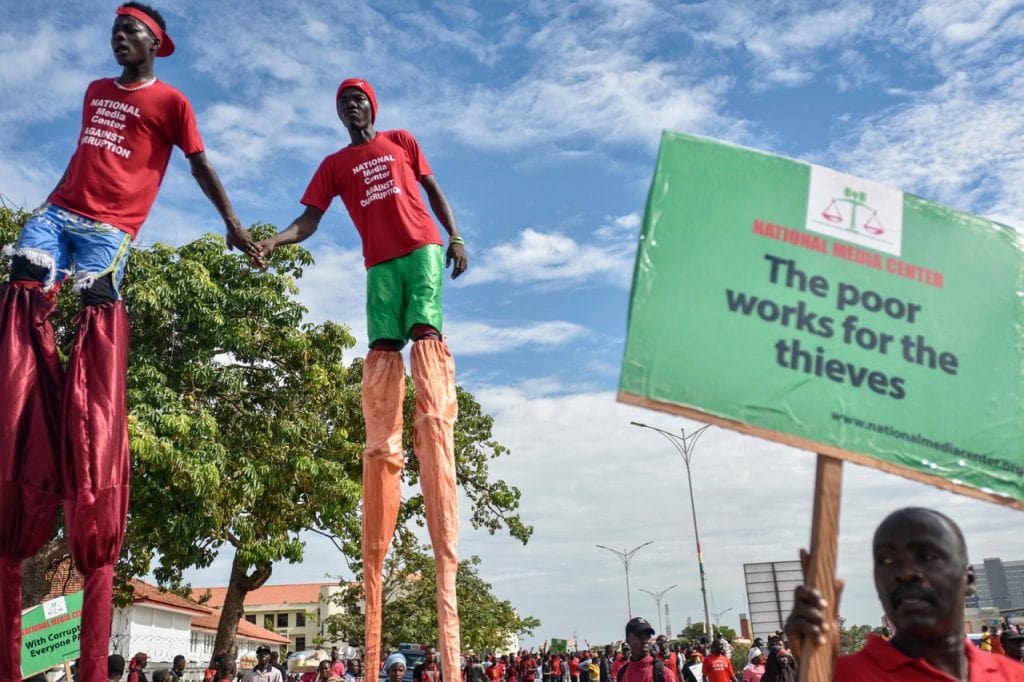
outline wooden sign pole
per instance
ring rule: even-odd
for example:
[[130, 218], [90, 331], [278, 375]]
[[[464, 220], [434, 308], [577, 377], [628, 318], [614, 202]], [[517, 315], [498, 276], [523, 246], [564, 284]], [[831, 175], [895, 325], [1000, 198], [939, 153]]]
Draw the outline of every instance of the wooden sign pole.
[[[834, 608], [836, 596], [835, 587], [842, 473], [842, 460], [819, 453], [817, 459], [812, 526], [809, 561], [805, 578], [808, 585], [818, 590], [830, 606]], [[833, 650], [836, 639], [830, 638], [825, 645], [819, 646], [810, 642], [804, 643], [801, 651], [800, 682], [829, 682], [832, 678], [833, 662], [837, 652]], [[838, 622], [833, 622], [831, 627], [838, 628]]]

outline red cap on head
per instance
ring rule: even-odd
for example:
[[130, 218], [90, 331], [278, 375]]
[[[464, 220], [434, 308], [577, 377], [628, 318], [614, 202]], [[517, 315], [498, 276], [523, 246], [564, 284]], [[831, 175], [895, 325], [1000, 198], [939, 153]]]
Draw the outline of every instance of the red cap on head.
[[362, 79], [356, 78], [350, 78], [341, 82], [337, 90], [336, 97], [336, 102], [340, 98], [342, 93], [346, 88], [353, 87], [363, 91], [369, 99], [371, 105], [372, 117], [372, 121], [375, 122], [377, 110], [377, 102], [374, 90], [369, 83]]
[[145, 25], [155, 37], [159, 38], [161, 42], [156, 54], [159, 58], [169, 56], [174, 53], [175, 47], [174, 43], [171, 38], [150, 15], [136, 8], [122, 6], [117, 8], [116, 13], [118, 15], [130, 16], [136, 19]]

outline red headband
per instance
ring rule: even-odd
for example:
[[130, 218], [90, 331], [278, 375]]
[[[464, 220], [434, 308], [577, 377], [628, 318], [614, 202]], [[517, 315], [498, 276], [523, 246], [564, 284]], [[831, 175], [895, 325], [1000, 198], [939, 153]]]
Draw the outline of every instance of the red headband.
[[156, 53], [157, 57], [165, 57], [173, 54], [175, 47], [174, 43], [168, 34], [162, 29], [153, 18], [146, 13], [138, 9], [130, 7], [121, 6], [116, 9], [116, 14], [121, 15], [129, 16], [143, 23], [152, 33], [156, 37], [160, 40], [160, 45]]

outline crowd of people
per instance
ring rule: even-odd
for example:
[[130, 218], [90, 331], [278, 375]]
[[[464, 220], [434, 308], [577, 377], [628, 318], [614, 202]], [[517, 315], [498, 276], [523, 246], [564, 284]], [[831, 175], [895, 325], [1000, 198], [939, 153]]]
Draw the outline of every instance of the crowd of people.
[[[958, 526], [944, 514], [931, 509], [909, 508], [893, 512], [878, 526], [872, 543], [876, 590], [892, 632], [870, 635], [862, 650], [835, 658], [833, 679], [838, 682], [868, 680], [940, 680], [1024, 682], [1024, 629], [1005, 621], [992, 630], [985, 626], [977, 643], [969, 641], [964, 630], [964, 597], [973, 590], [975, 577], [967, 559], [966, 544]], [[569, 651], [521, 651], [514, 654], [464, 657], [457, 681], [447, 681], [434, 650], [428, 647], [412, 673], [412, 682], [797, 682], [800, 653], [812, 644], [832, 644], [834, 652], [839, 650], [838, 603], [828, 604], [817, 590], [805, 585], [796, 589], [793, 609], [783, 631], [752, 641], [742, 667], [732, 663], [733, 645], [723, 637], [684, 643], [659, 635], [645, 618], [633, 618], [626, 624], [623, 644]], [[336, 650], [313, 671], [300, 676], [291, 672], [267, 646], [257, 650], [257, 666], [241, 674], [233, 656], [219, 657], [206, 672], [206, 682], [365, 682], [360, 659], [343, 661]], [[388, 682], [403, 682], [409, 664], [403, 653], [389, 653], [381, 670]], [[185, 670], [185, 656], [177, 656], [171, 668], [153, 672], [151, 682], [179, 682]], [[144, 673], [148, 657], [141, 653], [132, 658], [127, 682], [150, 682]], [[126, 661], [119, 655], [109, 657], [109, 682], [122, 682]], [[840, 596], [843, 584], [837, 580], [835, 594]]]

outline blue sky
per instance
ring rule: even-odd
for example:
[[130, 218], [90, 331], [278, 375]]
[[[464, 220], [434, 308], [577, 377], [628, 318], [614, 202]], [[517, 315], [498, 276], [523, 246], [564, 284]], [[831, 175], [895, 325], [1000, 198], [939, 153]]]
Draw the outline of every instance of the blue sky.
[[[464, 527], [459, 551], [484, 557], [481, 573], [501, 596], [544, 622], [531, 643], [574, 634], [594, 642], [620, 638], [625, 615], [623, 571], [617, 560], [594, 543], [626, 548], [653, 539], [631, 567], [633, 610], [656, 621], [653, 600], [637, 590], [679, 586], [666, 596], [676, 630], [701, 611], [684, 471], [675, 453], [655, 434], [629, 426], [631, 419], [675, 430], [692, 422], [615, 403], [635, 242], [662, 129], [706, 135], [858, 174], [1010, 224], [1022, 225], [1024, 173], [1024, 14], [1021, 2], [649, 2], [645, 0], [566, 2], [245, 2], [159, 2], [178, 50], [157, 64], [157, 75], [191, 98], [209, 154], [244, 223], [269, 222], [283, 227], [302, 210], [297, 201], [320, 159], [348, 142], [334, 112], [333, 95], [340, 80], [357, 75], [373, 83], [379, 99], [378, 129], [405, 128], [415, 133], [454, 209], [469, 251], [470, 270], [446, 290], [446, 330], [461, 381], [495, 418], [495, 435], [513, 451], [492, 470], [523, 489], [522, 514], [537, 530], [529, 546]], [[82, 2], [4, 3], [0, 16], [0, 193], [11, 206], [35, 207], [51, 191], [75, 146], [84, 89], [91, 79], [118, 75], [107, 41], [116, 3]], [[814, 455], [714, 428], [701, 441], [694, 470], [697, 509], [715, 609], [731, 627], [746, 609], [742, 563], [792, 559], [809, 538]], [[1022, 518], [1013, 512], [850, 465], [845, 470], [839, 572], [849, 581], [843, 611], [850, 622], [877, 623], [880, 613], [869, 570], [869, 537], [882, 516], [898, 506], [917, 504], [945, 509], [966, 529], [971, 557], [1024, 558], [1006, 527]], [[362, 268], [358, 238], [338, 201], [307, 245], [318, 260], [299, 284], [312, 320], [333, 319], [349, 324], [365, 347]], [[222, 226], [177, 152], [139, 243], [184, 242]], [[346, 572], [334, 548], [311, 537], [304, 565], [277, 567], [273, 582], [315, 581]], [[229, 557], [192, 577], [196, 585], [226, 584]]]

